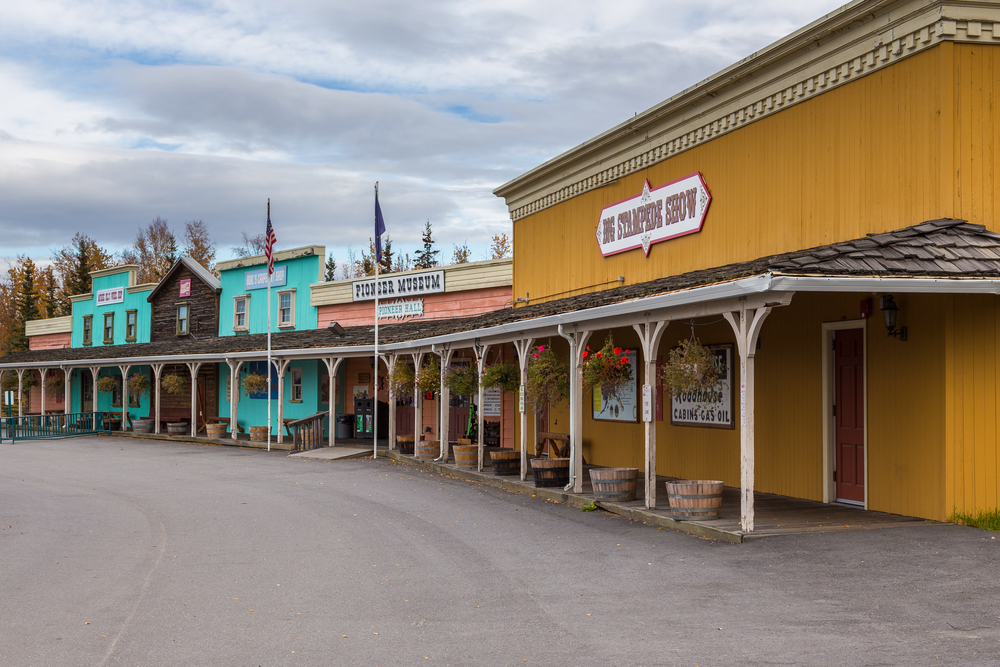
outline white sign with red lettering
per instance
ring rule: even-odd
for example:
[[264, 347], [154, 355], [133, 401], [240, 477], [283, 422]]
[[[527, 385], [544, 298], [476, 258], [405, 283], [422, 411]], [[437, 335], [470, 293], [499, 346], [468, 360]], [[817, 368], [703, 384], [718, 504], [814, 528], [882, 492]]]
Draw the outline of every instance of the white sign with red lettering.
[[647, 257], [653, 244], [701, 231], [710, 202], [712, 198], [699, 171], [678, 180], [651, 190], [647, 179], [641, 195], [610, 205], [602, 210], [595, 236], [604, 257], [641, 247]]
[[117, 287], [103, 290], [96, 292], [96, 303], [98, 306], [107, 305], [118, 303], [122, 303], [124, 300], [125, 287]]

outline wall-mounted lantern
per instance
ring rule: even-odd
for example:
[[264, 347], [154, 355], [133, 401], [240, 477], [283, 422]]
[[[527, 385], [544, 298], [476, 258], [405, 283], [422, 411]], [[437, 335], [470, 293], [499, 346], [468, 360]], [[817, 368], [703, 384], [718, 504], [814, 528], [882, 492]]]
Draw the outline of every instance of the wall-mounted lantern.
[[907, 341], [907, 328], [903, 327], [897, 328], [897, 318], [899, 310], [892, 295], [880, 296], [880, 306], [883, 312], [884, 321], [887, 331], [887, 335], [898, 339], [903, 342]]

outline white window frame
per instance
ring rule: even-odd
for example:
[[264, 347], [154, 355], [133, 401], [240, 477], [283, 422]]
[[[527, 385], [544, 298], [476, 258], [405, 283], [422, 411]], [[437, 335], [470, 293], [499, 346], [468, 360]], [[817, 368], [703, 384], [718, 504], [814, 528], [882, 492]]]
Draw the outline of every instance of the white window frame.
[[[301, 367], [289, 367], [289, 374], [290, 385], [289, 402], [292, 403], [301, 403], [303, 400], [302, 392], [303, 380], [303, 372]], [[296, 383], [296, 374], [298, 379]]]
[[[233, 320], [233, 332], [245, 332], [249, 331], [249, 310], [250, 294], [245, 294], [241, 295], [233, 296], [234, 301]], [[238, 304], [241, 300], [245, 302], [243, 315], [244, 317], [244, 324], [241, 326], [237, 324], [237, 319], [239, 314], [238, 309]]]
[[[286, 289], [277, 291], [278, 297], [278, 307], [277, 311], [278, 317], [278, 328], [285, 329], [290, 329], [295, 327], [295, 297], [296, 289]], [[288, 322], [282, 322], [281, 313], [282, 315], [281, 298], [285, 294], [289, 295], [290, 304], [287, 309], [289, 313], [289, 318]]]

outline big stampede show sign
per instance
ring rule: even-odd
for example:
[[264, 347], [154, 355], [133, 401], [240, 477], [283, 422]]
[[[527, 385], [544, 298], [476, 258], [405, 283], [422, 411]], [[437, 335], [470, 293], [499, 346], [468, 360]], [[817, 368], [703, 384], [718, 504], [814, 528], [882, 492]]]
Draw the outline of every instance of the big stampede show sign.
[[641, 195], [614, 204], [603, 209], [596, 231], [597, 241], [604, 257], [641, 247], [647, 257], [653, 244], [701, 231], [712, 198], [702, 176], [699, 172], [652, 190], [646, 180]]
[[[445, 292], [444, 270], [437, 270], [414, 274], [409, 274], [401, 276], [380, 276], [378, 282], [378, 295], [380, 299], [390, 297], [422, 296], [428, 294]], [[375, 279], [353, 281], [353, 302], [374, 300], [376, 295]]]

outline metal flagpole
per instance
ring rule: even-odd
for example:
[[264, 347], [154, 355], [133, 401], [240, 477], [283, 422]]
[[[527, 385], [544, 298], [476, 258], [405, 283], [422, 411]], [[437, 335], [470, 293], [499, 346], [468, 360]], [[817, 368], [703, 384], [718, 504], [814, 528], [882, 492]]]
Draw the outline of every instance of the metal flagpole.
[[[266, 371], [267, 383], [268, 426], [267, 429], [268, 438], [267, 443], [267, 451], [270, 452], [271, 442], [271, 388], [270, 384], [271, 366], [271, 258], [273, 255], [273, 248], [271, 248], [267, 254], [266, 260], [268, 265], [267, 270], [267, 367]], [[270, 202], [268, 197], [267, 210], [268, 236], [270, 236]], [[270, 238], [264, 240], [266, 244], [270, 244]]]
[[[378, 373], [379, 369], [378, 348], [378, 327], [379, 319], [378, 315], [379, 301], [379, 267], [380, 253], [375, 252], [375, 297], [375, 319], [374, 366], [373, 400], [373, 458], [377, 458], [378, 414]], [[378, 237], [378, 181], [375, 185], [376, 211], [375, 232]], [[375, 250], [378, 251], [380, 242], [379, 238], [375, 238]]]

